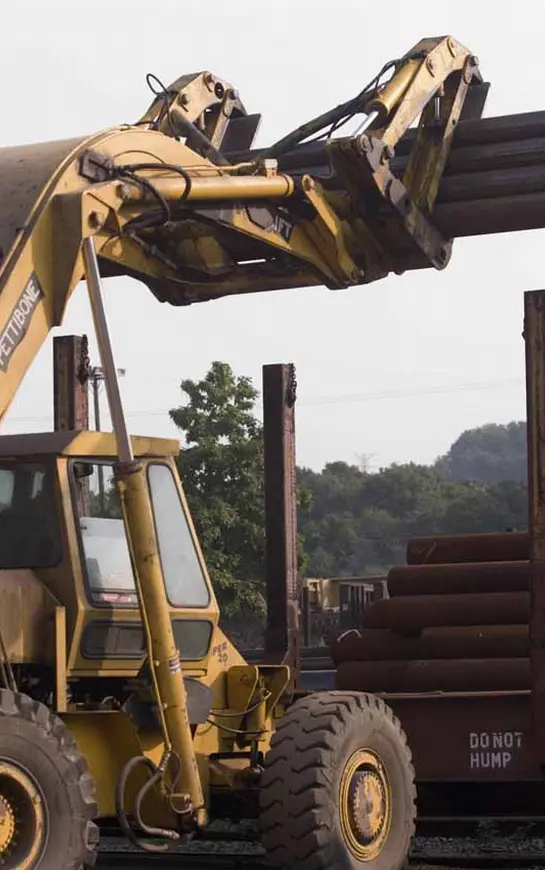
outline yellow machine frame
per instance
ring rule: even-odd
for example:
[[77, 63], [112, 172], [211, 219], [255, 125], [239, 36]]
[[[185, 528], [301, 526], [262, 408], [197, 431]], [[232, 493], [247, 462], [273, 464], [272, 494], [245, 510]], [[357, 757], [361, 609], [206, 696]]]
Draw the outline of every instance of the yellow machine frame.
[[[102, 297], [101, 276], [130, 275], [146, 283], [160, 301], [183, 305], [227, 295], [324, 284], [333, 290], [361, 284], [407, 268], [445, 267], [452, 245], [433, 225], [433, 205], [453, 134], [471, 88], [481, 82], [475, 57], [451, 36], [423, 40], [390, 67], [391, 77], [384, 84], [379, 78], [343, 109], [365, 117], [358, 135], [328, 141], [328, 152], [345, 193], [334, 195], [310, 176], [298, 178], [278, 173], [277, 156], [293, 137], [279, 141], [265, 157], [231, 166], [220, 150], [232, 120], [248, 118], [232, 86], [209, 72], [183, 77], [159, 94], [139, 123], [110, 129], [82, 139], [0, 150], [0, 195], [3, 211], [0, 247], [0, 420], [4, 417], [28, 369], [52, 328], [61, 324], [73, 290], [86, 277], [115, 435], [75, 434], [48, 442], [3, 439], [3, 457], [49, 455], [55, 458], [65, 551], [60, 567], [18, 576], [12, 588], [30, 583], [34, 605], [20, 615], [24, 632], [10, 648], [32, 656], [34, 627], [44, 609], [52, 617], [57, 709], [77, 739], [96, 781], [101, 815], [115, 813], [115, 786], [127, 761], [139, 754], [150, 761], [163, 801], [150, 806], [167, 837], [164, 804], [182, 828], [202, 828], [207, 822], [208, 785], [231, 788], [250, 784], [260, 753], [266, 752], [289, 675], [286, 667], [247, 665], [218, 627], [218, 611], [212, 588], [206, 616], [215, 625], [210, 649], [202, 661], [181, 663], [167, 598], [146, 472], [151, 457], [160, 457], [174, 470], [174, 443], [130, 438], [127, 432]], [[147, 681], [143, 687], [136, 662], [102, 663], [94, 671], [102, 679], [119, 675], [136, 680], [135, 692], [152, 702], [157, 715], [152, 728], [131, 728], [130, 715], [120, 710], [82, 710], [71, 704], [67, 686], [89, 671], [79, 652], [82, 633], [96, 612], [86, 599], [71, 502], [68, 463], [74, 458], [112, 457], [135, 579], [139, 610], [112, 617], [141, 621], [146, 643]], [[411, 124], [420, 117], [417, 141], [403, 179], [395, 178], [389, 167], [395, 146]], [[191, 680], [211, 691], [211, 706], [204, 722], [189, 721]], [[301, 139], [323, 126], [321, 119], [293, 134]], [[6, 575], [0, 582], [2, 595], [13, 580]]]

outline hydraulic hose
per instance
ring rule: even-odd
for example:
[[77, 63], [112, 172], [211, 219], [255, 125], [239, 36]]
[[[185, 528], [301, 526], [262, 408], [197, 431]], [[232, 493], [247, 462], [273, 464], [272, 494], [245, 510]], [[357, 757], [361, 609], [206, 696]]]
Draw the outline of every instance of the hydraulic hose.
[[129, 822], [124, 808], [126, 788], [129, 777], [136, 767], [143, 765], [150, 770], [151, 776], [143, 786], [138, 790], [134, 803], [134, 817], [144, 834], [154, 837], [163, 837], [170, 841], [178, 840], [180, 836], [175, 830], [162, 829], [149, 826], [142, 820], [140, 809], [143, 800], [148, 791], [160, 780], [164, 773], [163, 762], [158, 768], [147, 756], [135, 756], [126, 763], [119, 777], [116, 790], [116, 813], [121, 828], [126, 837], [141, 850], [155, 853], [168, 851], [171, 843], [149, 843], [142, 840], [138, 837]]

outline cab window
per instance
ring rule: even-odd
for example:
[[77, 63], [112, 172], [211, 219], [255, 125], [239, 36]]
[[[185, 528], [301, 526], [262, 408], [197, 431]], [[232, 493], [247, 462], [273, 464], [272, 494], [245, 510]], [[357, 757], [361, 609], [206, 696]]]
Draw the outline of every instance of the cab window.
[[[111, 465], [104, 463], [75, 462], [73, 466], [76, 510], [90, 596], [92, 603], [137, 606], [137, 596], [125, 527]], [[163, 575], [169, 603], [174, 607], [200, 608], [209, 605], [210, 595], [172, 471], [165, 464], [149, 464], [148, 469], [148, 480]]]
[[56, 473], [54, 464], [31, 462], [16, 463], [0, 462], [0, 569], [43, 568], [55, 566], [61, 559], [61, 541], [58, 516], [54, 493], [55, 477]]
[[149, 464], [148, 469], [148, 478], [159, 550], [167, 594], [171, 605], [178, 607], [198, 608], [208, 606], [210, 599], [209, 592], [201, 565], [172, 471], [169, 466], [162, 464]]
[[93, 603], [134, 606], [138, 603], [126, 532], [111, 464], [75, 462], [72, 467], [75, 489], [75, 504], [86, 571], [89, 594]]

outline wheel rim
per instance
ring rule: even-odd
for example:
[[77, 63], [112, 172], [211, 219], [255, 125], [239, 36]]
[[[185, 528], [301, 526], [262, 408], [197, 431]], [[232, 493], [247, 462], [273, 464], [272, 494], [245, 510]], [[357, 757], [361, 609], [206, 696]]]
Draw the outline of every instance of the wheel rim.
[[388, 837], [391, 820], [391, 792], [385, 768], [377, 754], [369, 749], [363, 749], [356, 752], [350, 757], [341, 776], [339, 805], [342, 832], [349, 849], [359, 861], [372, 861], [381, 851]]
[[38, 785], [28, 771], [10, 761], [0, 759], [0, 867], [4, 870], [34, 870], [43, 854], [47, 832], [45, 803]]

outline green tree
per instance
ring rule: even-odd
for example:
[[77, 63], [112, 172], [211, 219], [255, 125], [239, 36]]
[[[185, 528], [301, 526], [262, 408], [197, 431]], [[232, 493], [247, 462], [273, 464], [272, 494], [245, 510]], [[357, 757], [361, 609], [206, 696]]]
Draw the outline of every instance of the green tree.
[[445, 479], [455, 481], [466, 481], [471, 480], [493, 485], [502, 481], [515, 481], [525, 483], [527, 478], [527, 446], [525, 422], [511, 422], [505, 425], [490, 424], [464, 431], [451, 446], [448, 452], [437, 460], [435, 468]]
[[263, 593], [265, 544], [264, 529], [263, 440], [262, 426], [255, 416], [254, 408], [258, 393], [248, 377], [235, 376], [229, 364], [215, 361], [204, 378], [198, 381], [186, 379], [181, 382], [181, 389], [186, 399], [186, 403], [170, 411], [171, 420], [185, 433], [185, 444], [178, 457], [179, 471], [209, 570], [220, 604], [224, 621], [228, 622], [237, 616], [263, 617], [265, 605]]
[[[506, 426], [488, 426], [463, 433], [447, 453], [433, 465], [396, 464], [372, 474], [343, 461], [330, 462], [319, 472], [306, 468], [297, 468], [300, 571], [316, 578], [386, 572], [392, 565], [404, 563], [408, 538], [423, 535], [527, 528], [527, 493], [522, 469], [525, 463], [525, 424], [513, 423]], [[254, 411], [258, 393], [248, 377], [236, 377], [228, 364], [215, 361], [202, 381], [182, 380], [183, 404], [170, 412], [171, 419], [185, 432], [185, 444], [177, 463], [222, 611], [224, 624], [240, 643], [240, 626], [255, 625], [258, 633], [263, 626], [265, 533], [264, 528], [263, 431]]]
[[494, 482], [444, 480], [437, 467], [413, 464], [393, 465], [372, 474], [342, 462], [328, 463], [320, 473], [306, 468], [299, 469], [299, 478], [309, 493], [308, 506], [300, 511], [300, 527], [304, 535], [309, 559], [308, 575], [315, 577], [346, 576], [386, 572], [392, 565], [405, 563], [407, 541], [412, 537], [423, 535], [502, 531], [508, 528], [523, 529], [527, 528], [527, 496], [525, 484], [517, 480]]

